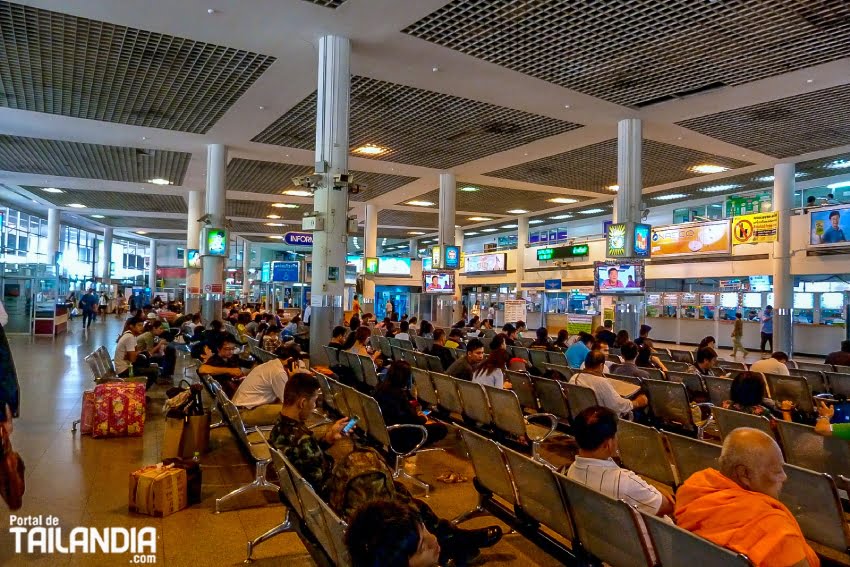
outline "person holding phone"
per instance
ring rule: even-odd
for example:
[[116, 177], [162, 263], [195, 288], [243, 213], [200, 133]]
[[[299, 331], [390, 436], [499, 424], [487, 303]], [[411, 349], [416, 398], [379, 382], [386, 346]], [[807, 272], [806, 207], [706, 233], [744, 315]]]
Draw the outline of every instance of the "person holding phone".
[[830, 423], [836, 410], [831, 406], [827, 406], [825, 402], [819, 400], [818, 413], [818, 418], [815, 427], [815, 432], [825, 437], [833, 436], [845, 440], [850, 440], [850, 423]]
[[274, 425], [281, 411], [285, 387], [290, 375], [304, 368], [301, 358], [301, 349], [296, 343], [283, 346], [279, 346], [275, 351], [276, 358], [255, 367], [251, 370], [237, 390], [232, 399], [233, 403], [238, 407], [243, 420], [247, 426], [257, 426]]

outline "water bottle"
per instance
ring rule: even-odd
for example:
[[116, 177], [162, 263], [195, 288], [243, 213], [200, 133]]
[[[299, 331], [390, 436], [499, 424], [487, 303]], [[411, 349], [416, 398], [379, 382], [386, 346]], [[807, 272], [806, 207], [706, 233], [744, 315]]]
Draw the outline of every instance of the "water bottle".
[[132, 364], [130, 364], [129, 367], [129, 377], [134, 377], [134, 368]]
[[193, 455], [192, 462], [195, 463], [199, 463], [200, 461], [199, 452], [197, 451], [195, 451]]

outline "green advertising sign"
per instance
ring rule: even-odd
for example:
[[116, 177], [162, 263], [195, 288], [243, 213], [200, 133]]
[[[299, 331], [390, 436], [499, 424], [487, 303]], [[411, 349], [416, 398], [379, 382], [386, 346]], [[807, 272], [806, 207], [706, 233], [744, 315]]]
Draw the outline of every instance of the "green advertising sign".
[[542, 248], [537, 250], [537, 257], [538, 261], [546, 261], [558, 259], [571, 258], [585, 256], [589, 254], [589, 244], [581, 244], [555, 248]]

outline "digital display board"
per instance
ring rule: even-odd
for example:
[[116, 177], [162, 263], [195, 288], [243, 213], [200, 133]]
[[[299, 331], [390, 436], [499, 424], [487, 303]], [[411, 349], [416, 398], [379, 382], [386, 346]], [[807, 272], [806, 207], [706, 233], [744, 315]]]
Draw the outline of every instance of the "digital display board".
[[197, 249], [187, 249], [185, 256], [185, 267], [190, 268], [202, 268], [201, 260], [200, 251]]
[[481, 273], [502, 271], [506, 270], [506, 253], [492, 253], [494, 254], [465, 255], [465, 273]]
[[227, 247], [228, 241], [226, 228], [213, 228], [207, 227], [203, 229], [202, 238], [202, 242], [205, 247], [201, 252], [202, 255], [222, 257], [227, 257]]
[[458, 269], [460, 264], [460, 248], [456, 246], [445, 246], [445, 259], [443, 267], [446, 269]]
[[379, 259], [376, 257], [367, 257], [365, 260], [365, 274], [377, 274], [379, 270]]
[[543, 248], [537, 249], [537, 257], [538, 261], [546, 261], [558, 259], [570, 258], [586, 256], [589, 254], [589, 244], [577, 244], [579, 245], [566, 246], [555, 248]]
[[642, 262], [634, 261], [632, 262], [596, 262], [594, 266], [595, 280], [595, 290], [602, 294], [617, 294], [640, 293], [644, 291], [644, 266]]
[[450, 294], [454, 293], [454, 272], [434, 271], [423, 271], [423, 291], [426, 293], [441, 293]]
[[847, 245], [847, 235], [850, 235], [850, 206], [843, 206], [810, 211], [810, 246], [825, 247], [840, 245]]

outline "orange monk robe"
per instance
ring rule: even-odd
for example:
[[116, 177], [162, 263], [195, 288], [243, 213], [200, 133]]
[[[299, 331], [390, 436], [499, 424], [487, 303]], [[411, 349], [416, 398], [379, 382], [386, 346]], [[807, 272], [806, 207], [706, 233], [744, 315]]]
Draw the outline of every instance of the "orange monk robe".
[[707, 469], [691, 475], [676, 493], [675, 516], [678, 526], [701, 536], [719, 545], [746, 555], [756, 567], [789, 567], [806, 558], [812, 567], [820, 566], [819, 558], [807, 543], [796, 520], [788, 509], [779, 501], [767, 495], [746, 490], [714, 469]]

